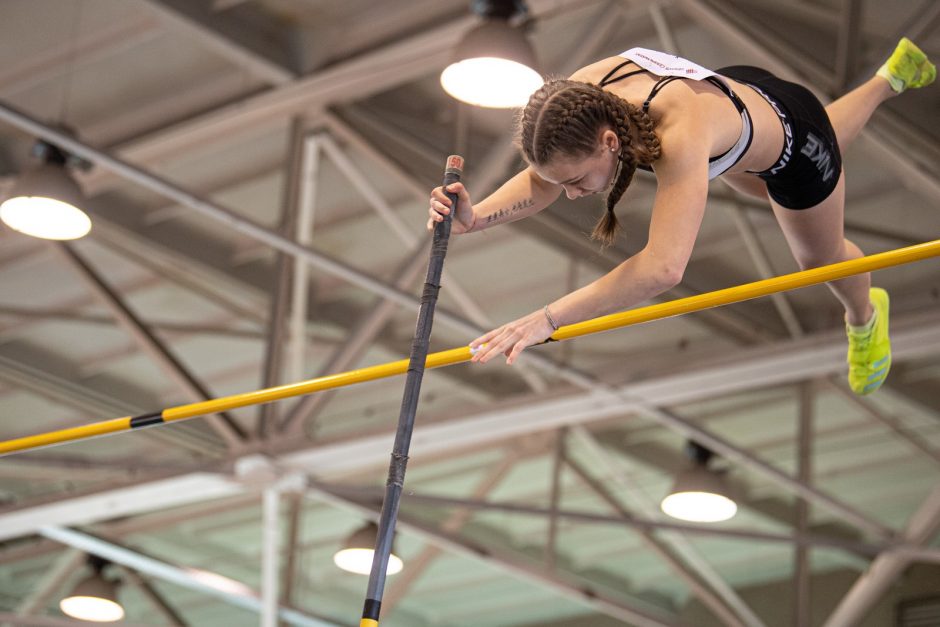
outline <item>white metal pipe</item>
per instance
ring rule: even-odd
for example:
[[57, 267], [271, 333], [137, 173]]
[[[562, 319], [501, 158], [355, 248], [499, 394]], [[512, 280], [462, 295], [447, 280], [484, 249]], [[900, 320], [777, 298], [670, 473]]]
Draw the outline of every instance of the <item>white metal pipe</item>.
[[[287, 365], [288, 381], [300, 381], [305, 375], [305, 369], [307, 317], [307, 305], [309, 289], [309, 264], [296, 263], [293, 270], [292, 300], [290, 314]], [[296, 238], [299, 245], [309, 247], [312, 243], [316, 204], [320, 149], [318, 136], [307, 136], [304, 141], [302, 156], [299, 205], [297, 219]]]
[[261, 627], [277, 627], [279, 591], [279, 558], [280, 554], [279, 537], [280, 493], [275, 487], [270, 487], [263, 490], [262, 496], [263, 504], [262, 539], [262, 588]]
[[[813, 465], [813, 453], [812, 444], [814, 432], [815, 406], [816, 388], [811, 380], [800, 384], [799, 399], [799, 410], [797, 436], [797, 479], [808, 485], [812, 485]], [[795, 625], [811, 625], [812, 602], [811, 597], [812, 588], [811, 584], [812, 570], [810, 547], [806, 545], [797, 545], [795, 549], [794, 562], [795, 606]], [[796, 525], [798, 534], [805, 534], [809, 531], [810, 509], [809, 503], [803, 499], [799, 499], [796, 504], [797, 518]]]
[[[889, 549], [875, 559], [868, 570], [860, 577], [846, 594], [824, 624], [824, 627], [852, 627], [861, 623], [868, 611], [891, 586], [915, 558], [916, 552], [907, 551], [896, 551]], [[940, 485], [937, 485], [911, 518], [903, 535], [904, 540], [911, 543], [921, 545], [928, 543], [940, 527]]]

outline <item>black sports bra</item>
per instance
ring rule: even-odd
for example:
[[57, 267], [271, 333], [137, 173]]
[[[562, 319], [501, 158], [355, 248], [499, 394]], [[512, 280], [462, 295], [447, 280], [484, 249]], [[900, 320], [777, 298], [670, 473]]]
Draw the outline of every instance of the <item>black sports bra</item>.
[[[744, 103], [724, 80], [716, 76], [708, 76], [703, 79], [714, 85], [727, 95], [741, 115], [742, 123], [742, 130], [738, 141], [727, 151], [721, 155], [709, 158], [709, 180], [713, 179], [719, 176], [738, 163], [750, 146], [753, 136], [753, 130], [749, 113]], [[642, 68], [614, 77], [617, 72], [627, 65], [636, 63], [631, 60], [627, 60], [615, 66], [600, 82], [599, 86], [603, 87], [635, 75], [646, 72], [656, 74]], [[669, 83], [683, 78], [679, 76], [663, 76], [657, 81], [642, 105], [643, 112], [647, 114], [652, 99]], [[651, 167], [640, 165], [641, 169], [652, 171]]]

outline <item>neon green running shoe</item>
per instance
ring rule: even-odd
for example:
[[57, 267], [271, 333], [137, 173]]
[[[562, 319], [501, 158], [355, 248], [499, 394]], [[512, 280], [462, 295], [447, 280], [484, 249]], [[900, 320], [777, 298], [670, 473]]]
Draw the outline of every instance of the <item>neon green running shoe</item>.
[[893, 53], [875, 74], [888, 80], [894, 92], [901, 93], [909, 88], [917, 88], [926, 86], [932, 83], [936, 77], [936, 67], [927, 58], [926, 54], [918, 48], [915, 44], [905, 37], [901, 39]]
[[887, 377], [891, 364], [890, 340], [888, 335], [889, 321], [889, 297], [885, 290], [878, 288], [870, 288], [870, 300], [874, 309], [874, 321], [869, 329], [859, 332], [848, 326], [847, 330], [849, 345], [847, 360], [849, 365], [849, 385], [856, 394], [863, 395], [870, 394], [879, 388]]

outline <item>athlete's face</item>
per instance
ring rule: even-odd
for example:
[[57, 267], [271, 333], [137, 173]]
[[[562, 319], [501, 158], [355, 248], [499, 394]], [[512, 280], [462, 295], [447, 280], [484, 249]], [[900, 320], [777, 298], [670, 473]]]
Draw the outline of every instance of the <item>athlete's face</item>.
[[617, 135], [610, 130], [605, 130], [599, 139], [597, 147], [591, 155], [583, 157], [558, 156], [547, 164], [533, 167], [538, 175], [548, 182], [561, 185], [569, 199], [575, 199], [584, 196], [604, 192], [612, 185], [617, 168], [620, 145]]

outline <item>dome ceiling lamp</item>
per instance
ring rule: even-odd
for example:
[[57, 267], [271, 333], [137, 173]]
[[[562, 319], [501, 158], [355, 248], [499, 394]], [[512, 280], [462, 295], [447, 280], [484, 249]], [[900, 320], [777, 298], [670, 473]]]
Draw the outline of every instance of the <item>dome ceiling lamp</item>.
[[527, 9], [523, 0], [474, 0], [471, 10], [482, 18], [482, 23], [467, 32], [455, 48], [452, 61], [442, 72], [440, 80], [445, 91], [458, 100], [482, 107], [508, 108], [525, 106], [530, 95], [543, 84], [543, 80], [538, 71], [534, 51], [523, 30]]
[[724, 472], [709, 468], [708, 464], [714, 455], [712, 451], [690, 440], [685, 450], [691, 463], [678, 474], [670, 492], [661, 502], [662, 511], [673, 518], [695, 522], [717, 522], [731, 519], [736, 513], [737, 507]]
[[96, 556], [89, 555], [89, 565], [93, 573], [78, 583], [70, 594], [59, 602], [59, 606], [63, 613], [75, 619], [94, 622], [115, 622], [123, 619], [125, 614], [124, 609], [117, 599], [118, 581], [105, 579], [103, 571], [109, 562]]
[[8, 197], [0, 205], [0, 220], [15, 231], [38, 238], [53, 240], [73, 240], [84, 236], [91, 230], [91, 220], [81, 208], [84, 200], [81, 190], [68, 169], [68, 165], [76, 160], [55, 145], [39, 140], [35, 145], [33, 152], [40, 162], [23, 172], [13, 186]]

